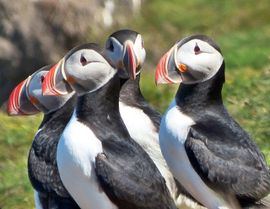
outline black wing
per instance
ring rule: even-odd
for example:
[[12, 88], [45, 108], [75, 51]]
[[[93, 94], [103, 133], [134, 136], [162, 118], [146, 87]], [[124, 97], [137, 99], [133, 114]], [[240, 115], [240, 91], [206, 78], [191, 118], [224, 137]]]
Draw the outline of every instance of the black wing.
[[48, 114], [45, 114], [42, 122], [40, 126], [40, 131], [36, 135], [33, 141], [32, 146], [29, 153], [28, 164], [28, 172], [30, 180], [34, 188], [39, 192], [46, 193], [50, 193], [61, 197], [70, 198], [70, 196], [63, 185], [59, 174], [56, 162], [56, 155], [57, 145], [61, 135], [64, 129], [72, 114], [74, 106], [76, 102], [76, 97], [74, 96], [66, 102], [64, 106], [57, 110]]
[[211, 183], [227, 191], [229, 189], [240, 198], [249, 198], [255, 200], [260, 199], [270, 192], [270, 176], [269, 169], [266, 164], [264, 157], [245, 131], [230, 117], [230, 120], [223, 118], [212, 117], [206, 116], [203, 122], [199, 122], [195, 125], [191, 127], [185, 146], [189, 157], [195, 168], [200, 175]]
[[45, 209], [80, 209], [76, 202], [71, 198], [64, 198], [59, 196], [53, 195], [46, 193], [38, 193], [38, 197], [42, 208]]
[[33, 186], [37, 191], [45, 193], [53, 193], [60, 196], [65, 197], [69, 197], [69, 195], [62, 183], [58, 170], [56, 162], [56, 154], [57, 144], [59, 139], [47, 134], [46, 131], [41, 131], [36, 135], [29, 153], [28, 164], [28, 172], [30, 180]]
[[102, 142], [103, 146], [104, 154], [99, 154], [96, 158], [96, 172], [101, 186], [112, 201], [116, 203], [119, 208], [132, 209], [138, 208], [143, 209], [152, 209], [156, 208], [163, 209], [176, 208], [172, 199], [170, 196], [164, 180], [152, 161], [144, 151], [136, 144], [132, 141], [128, 140], [124, 140], [120, 141], [111, 139]]

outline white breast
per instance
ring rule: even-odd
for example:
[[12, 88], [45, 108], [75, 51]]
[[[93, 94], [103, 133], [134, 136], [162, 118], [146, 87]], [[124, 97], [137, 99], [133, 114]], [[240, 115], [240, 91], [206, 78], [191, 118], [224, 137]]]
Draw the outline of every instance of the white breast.
[[195, 122], [189, 117], [181, 112], [178, 108], [176, 104], [175, 100], [173, 100], [168, 109], [162, 118], [160, 127], [160, 131], [159, 136], [160, 136], [162, 140], [166, 135], [170, 135], [171, 137], [170, 136], [171, 141], [167, 142], [166, 140], [166, 143], [177, 143], [184, 144], [186, 140], [187, 135], [191, 126], [195, 124]]
[[155, 127], [150, 119], [143, 111], [143, 110], [138, 108], [126, 105], [124, 103], [120, 102], [119, 104], [121, 116], [130, 134], [134, 140], [142, 146], [147, 148], [145, 149], [149, 149], [149, 143], [154, 145], [154, 146], [158, 145], [158, 133]]
[[99, 186], [97, 182], [97, 178], [95, 174], [95, 158], [97, 154], [102, 152], [102, 145], [100, 141], [89, 128], [77, 120], [76, 114], [74, 113], [70, 121], [64, 131], [62, 135], [58, 144], [57, 151], [57, 163], [61, 179], [64, 185], [71, 195], [82, 209], [116, 209], [117, 207], [112, 203], [104, 192]]
[[200, 177], [193, 168], [190, 162], [185, 149], [185, 142], [191, 126], [196, 123], [189, 117], [181, 112], [178, 108], [174, 100], [162, 118], [159, 135], [159, 140], [162, 153], [170, 169], [174, 176], [185, 188], [192, 196], [208, 208], [210, 209], [223, 207], [224, 203], [222, 199], [220, 199], [219, 195], [212, 190], [204, 183]]
[[120, 109], [120, 113], [123, 120], [132, 138], [143, 148], [153, 161], [166, 181], [167, 186], [171, 193], [173, 198], [175, 198], [177, 189], [175, 183], [174, 179], [161, 153], [161, 152], [158, 140], [158, 133], [153, 123], [147, 115], [141, 109], [134, 107], [129, 106], [124, 104], [125, 103], [119, 102]]

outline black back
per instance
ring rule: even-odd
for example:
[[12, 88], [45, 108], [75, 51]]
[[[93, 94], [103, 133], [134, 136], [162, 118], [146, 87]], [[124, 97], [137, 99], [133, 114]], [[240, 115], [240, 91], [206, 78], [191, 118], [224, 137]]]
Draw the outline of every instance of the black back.
[[28, 162], [28, 172], [29, 178], [32, 184], [36, 191], [40, 193], [39, 195], [42, 201], [43, 206], [49, 208], [79, 208], [67, 191], [63, 185], [61, 180], [59, 174], [56, 162], [56, 155], [57, 145], [61, 135], [73, 112], [76, 100], [76, 96], [73, 96], [69, 101], [59, 109], [55, 111], [45, 115], [43, 120], [39, 128], [40, 130], [36, 135], [33, 141], [32, 146], [29, 153]]
[[129, 134], [121, 118], [119, 111], [119, 101], [120, 81], [117, 75], [105, 85], [96, 91], [83, 96], [78, 99], [78, 104], [76, 109], [78, 120], [90, 128], [102, 143], [104, 153], [99, 154], [96, 158], [96, 175], [101, 186], [110, 199], [117, 205], [119, 209], [158, 208], [162, 209], [169, 208], [176, 208], [173, 201], [170, 196], [163, 178], [150, 158], [145, 152], [134, 140], [130, 138]]

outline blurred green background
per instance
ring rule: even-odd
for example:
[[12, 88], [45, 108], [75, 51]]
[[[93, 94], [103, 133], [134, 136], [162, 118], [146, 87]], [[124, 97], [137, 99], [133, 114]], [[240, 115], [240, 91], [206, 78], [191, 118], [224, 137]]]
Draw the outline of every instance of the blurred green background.
[[[270, 112], [269, 108], [270, 102], [270, 23], [269, 0], [256, 1], [248, 0], [229, 1], [201, 0], [190, 0], [186, 1], [172, 0], [168, 1], [160, 0], [146, 0], [141, 2], [139, 11], [131, 16], [126, 15], [127, 20], [123, 22], [119, 21], [109, 27], [91, 29], [83, 41], [95, 41], [101, 44], [111, 32], [123, 28], [133, 29], [141, 33], [144, 39], [147, 52], [147, 59], [143, 68], [141, 86], [146, 99], [162, 113], [170, 102], [178, 86], [174, 85], [156, 87], [154, 83], [154, 74], [155, 66], [162, 55], [168, 49], [178, 40], [186, 36], [199, 33], [211, 36], [218, 44], [222, 50], [226, 64], [226, 81], [223, 92], [224, 101], [229, 111], [236, 120], [249, 132], [265, 155], [270, 165]], [[23, 117], [8, 117], [4, 111], [0, 112], [0, 208], [9, 209], [17, 209], [34, 208], [33, 192], [27, 176], [27, 168], [26, 163], [29, 149], [34, 135], [42, 118], [42, 115]]]

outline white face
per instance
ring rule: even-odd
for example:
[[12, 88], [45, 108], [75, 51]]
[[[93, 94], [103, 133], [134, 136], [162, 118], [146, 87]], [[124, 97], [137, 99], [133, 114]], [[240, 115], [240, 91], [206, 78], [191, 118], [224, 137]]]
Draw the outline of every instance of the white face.
[[118, 67], [123, 64], [122, 63], [123, 57], [124, 47], [117, 39], [113, 37], [109, 37], [109, 38], [106, 42], [105, 49], [106, 47], [106, 54], [113, 66]]
[[[217, 73], [221, 66], [223, 62], [223, 57], [219, 51], [218, 51], [212, 46], [208, 43], [199, 39], [192, 39], [178, 48], [176, 47], [174, 51], [174, 64], [178, 67], [182, 64], [186, 65], [188, 71], [181, 73], [182, 81], [184, 83], [191, 83], [202, 82], [211, 78]], [[188, 73], [193, 76], [185, 76], [185, 74], [188, 75]], [[180, 42], [178, 45], [182, 43]]]
[[109, 37], [107, 41], [106, 42], [106, 47], [105, 45], [106, 50], [106, 54], [108, 58], [113, 66], [119, 69], [125, 68], [124, 63], [124, 57], [126, 53], [126, 46], [128, 42], [132, 44], [135, 56], [136, 62], [137, 67], [140, 69], [145, 60], [146, 54], [144, 47], [144, 43], [140, 34], [138, 34], [134, 42], [128, 39], [124, 43], [120, 43], [117, 39], [113, 37]]
[[110, 79], [115, 75], [116, 69], [112, 68], [103, 56], [94, 50], [92, 49], [82, 49], [75, 52], [69, 57], [68, 57], [64, 63], [63, 62], [67, 81], [71, 86], [78, 94], [82, 94], [93, 91], [99, 88], [105, 84]]
[[145, 60], [146, 54], [144, 47], [144, 43], [142, 38], [140, 34], [139, 33], [135, 41], [134, 46], [134, 50], [137, 58], [139, 62], [138, 64], [142, 65], [143, 64]]

